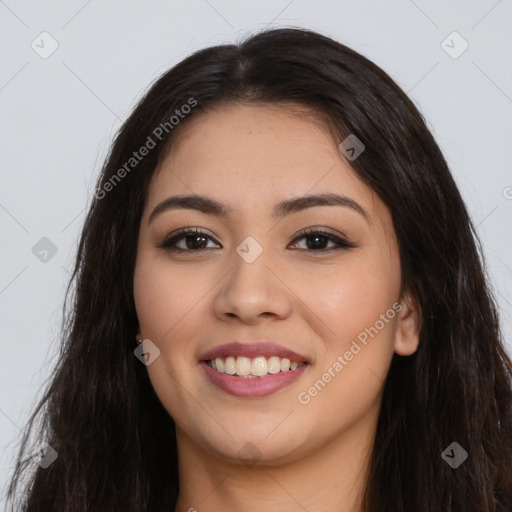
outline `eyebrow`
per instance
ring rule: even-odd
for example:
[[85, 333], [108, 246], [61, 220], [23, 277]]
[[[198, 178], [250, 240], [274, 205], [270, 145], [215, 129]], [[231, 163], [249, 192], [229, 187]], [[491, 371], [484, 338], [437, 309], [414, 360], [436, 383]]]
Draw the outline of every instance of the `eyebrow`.
[[[342, 195], [331, 193], [322, 193], [324, 194], [309, 195], [293, 198], [283, 201], [275, 205], [272, 217], [275, 219], [280, 219], [290, 214], [305, 210], [305, 209], [317, 206], [338, 206], [347, 207], [357, 212], [364, 217], [369, 224], [371, 224], [371, 218], [364, 208], [351, 198]], [[227, 218], [235, 211], [224, 203], [212, 198], [202, 195], [189, 195], [171, 196], [161, 202], [154, 208], [149, 217], [148, 224], [158, 215], [166, 211], [173, 209], [189, 209], [199, 211], [203, 213]]]

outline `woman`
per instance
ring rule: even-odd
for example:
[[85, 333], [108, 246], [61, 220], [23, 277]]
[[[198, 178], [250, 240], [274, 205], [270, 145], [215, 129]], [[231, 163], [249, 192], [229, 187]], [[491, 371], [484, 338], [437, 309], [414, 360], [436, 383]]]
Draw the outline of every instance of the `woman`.
[[25, 437], [9, 494], [15, 498], [20, 478], [36, 468], [18, 504], [25, 511], [307, 510], [384, 512], [505, 511], [512, 510], [512, 364], [501, 339], [495, 303], [485, 279], [479, 242], [465, 206], [439, 149], [415, 106], [383, 71], [353, 50], [315, 32], [295, 28], [264, 31], [239, 44], [203, 49], [179, 63], [155, 83], [120, 130], [103, 169], [81, 237], [74, 273], [74, 303], [66, 326], [62, 355], [48, 390], [31, 419], [42, 418], [37, 455]]

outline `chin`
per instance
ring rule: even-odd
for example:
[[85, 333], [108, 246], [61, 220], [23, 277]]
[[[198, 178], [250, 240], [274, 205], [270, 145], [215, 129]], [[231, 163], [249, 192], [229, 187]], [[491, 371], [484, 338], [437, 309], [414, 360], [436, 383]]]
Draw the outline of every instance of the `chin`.
[[[305, 436], [297, 424], [295, 431], [289, 427], [285, 429], [282, 425], [272, 432], [272, 428], [263, 430], [261, 425], [245, 425], [237, 425], [237, 429], [228, 429], [232, 437], [222, 430], [219, 436], [212, 437], [212, 429], [205, 432], [201, 443], [207, 451], [215, 453], [219, 457], [227, 462], [238, 462], [242, 464], [262, 464], [271, 466], [295, 461], [305, 454], [311, 446], [311, 436]], [[274, 425], [279, 425], [281, 418]]]

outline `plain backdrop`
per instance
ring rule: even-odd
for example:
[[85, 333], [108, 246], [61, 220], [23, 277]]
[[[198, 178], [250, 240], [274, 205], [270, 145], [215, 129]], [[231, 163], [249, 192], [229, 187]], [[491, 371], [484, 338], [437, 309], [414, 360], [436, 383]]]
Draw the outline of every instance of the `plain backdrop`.
[[473, 218], [484, 247], [490, 278], [499, 304], [508, 351], [512, 352], [512, 244], [511, 240], [512, 196], [512, 1], [503, 0], [453, 1], [399, 0], [391, 1], [265, 0], [236, 2], [225, 0], [158, 1], [78, 0], [62, 2], [0, 0], [1, 40], [0, 92], [0, 158], [1, 163], [0, 218], [1, 239], [0, 282], [1, 346], [0, 373], [0, 488], [6, 486], [20, 434], [55, 360], [64, 294], [77, 242], [99, 169], [114, 135], [144, 90], [163, 72], [195, 50], [215, 44], [234, 42], [259, 29], [282, 26], [312, 28], [349, 46], [377, 63], [406, 91], [424, 115], [449, 164]]

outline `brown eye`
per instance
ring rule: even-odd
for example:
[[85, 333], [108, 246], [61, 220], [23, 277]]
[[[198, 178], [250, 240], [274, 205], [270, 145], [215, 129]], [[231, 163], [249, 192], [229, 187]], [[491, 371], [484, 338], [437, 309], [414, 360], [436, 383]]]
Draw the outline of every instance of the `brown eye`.
[[[207, 233], [197, 229], [184, 229], [163, 240], [157, 247], [167, 250], [179, 252], [189, 252], [200, 251], [208, 248], [207, 245], [208, 239], [213, 240]], [[181, 246], [177, 246], [179, 242]]]
[[[199, 252], [213, 247], [208, 247], [208, 240], [213, 241], [213, 238], [205, 232], [198, 229], [188, 229], [181, 230], [169, 237], [163, 240], [157, 247], [174, 252]], [[357, 247], [345, 239], [332, 233], [320, 230], [311, 229], [303, 231], [291, 242], [296, 245], [297, 241], [302, 239], [306, 239], [306, 246], [298, 249], [304, 251], [318, 253], [324, 253], [345, 248], [352, 248]], [[328, 247], [329, 242], [334, 245]]]
[[[302, 231], [293, 241], [294, 245], [299, 239], [305, 239], [307, 240], [305, 248], [299, 248], [299, 250], [305, 250], [311, 252], [323, 253], [344, 248], [353, 248], [357, 247], [346, 240], [346, 239], [325, 231], [311, 229]], [[326, 246], [330, 241], [335, 245], [330, 248], [326, 248]]]

